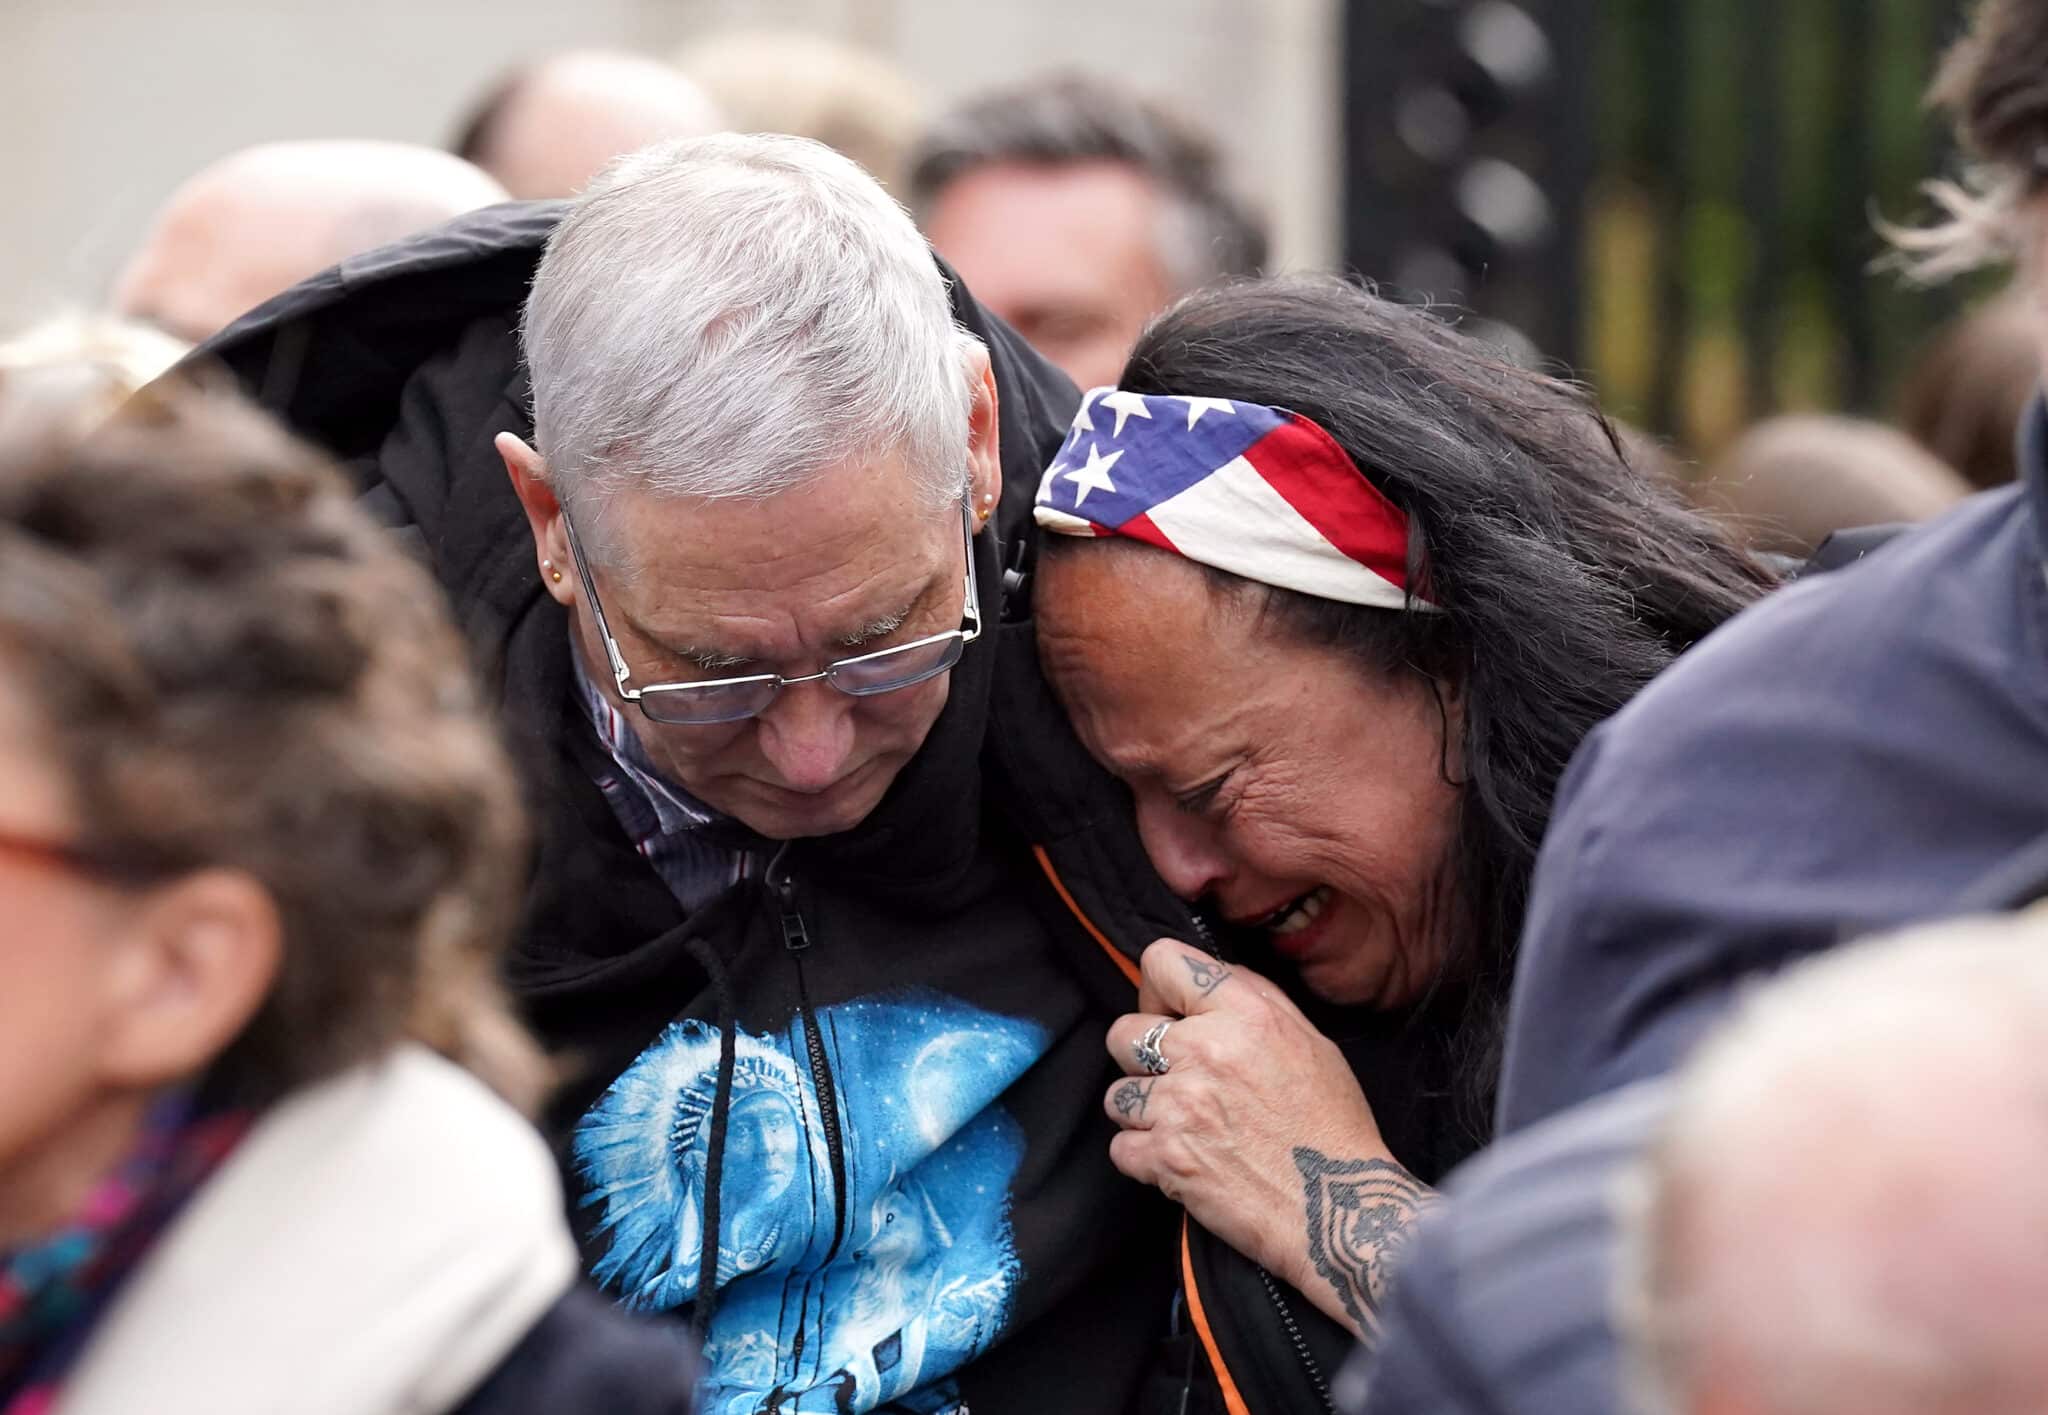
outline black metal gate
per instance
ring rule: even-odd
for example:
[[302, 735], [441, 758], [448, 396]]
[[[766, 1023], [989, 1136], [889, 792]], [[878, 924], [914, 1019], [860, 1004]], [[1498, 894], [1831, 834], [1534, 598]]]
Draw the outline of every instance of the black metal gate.
[[1939, 169], [1947, 145], [1919, 100], [1941, 48], [1958, 28], [1963, 0], [1349, 0], [1345, 44], [1346, 262], [1403, 295], [1452, 302], [1592, 380], [1613, 410], [1705, 452], [1767, 412], [1799, 406], [1878, 411], [1927, 328], [1953, 311], [1957, 297], [1905, 290], [1868, 267], [1884, 249], [1872, 217], [1909, 218], [1917, 212], [1916, 184]]

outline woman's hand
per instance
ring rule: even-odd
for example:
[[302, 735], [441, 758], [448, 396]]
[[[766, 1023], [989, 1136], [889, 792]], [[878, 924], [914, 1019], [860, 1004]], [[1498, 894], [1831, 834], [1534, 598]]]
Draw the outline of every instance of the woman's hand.
[[[1116, 1168], [1181, 1203], [1200, 1224], [1310, 1297], [1327, 1314], [1370, 1341], [1388, 1269], [1416, 1216], [1433, 1196], [1388, 1153], [1363, 1092], [1341, 1054], [1270, 981], [1179, 942], [1162, 939], [1143, 954], [1139, 1012], [1119, 1018], [1108, 1033], [1108, 1047], [1129, 1077], [1111, 1087], [1104, 1104], [1122, 1130], [1110, 1144]], [[1141, 1064], [1136, 1044], [1161, 1022], [1171, 1023], [1157, 1045], [1170, 1070], [1153, 1076]]]

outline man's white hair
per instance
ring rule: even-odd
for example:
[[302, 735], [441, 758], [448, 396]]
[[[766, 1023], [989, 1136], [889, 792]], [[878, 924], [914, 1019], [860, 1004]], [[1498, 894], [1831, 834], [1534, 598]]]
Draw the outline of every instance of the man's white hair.
[[707, 499], [768, 498], [849, 459], [896, 453], [906, 460], [931, 508], [958, 500], [966, 489], [970, 386], [965, 355], [977, 342], [954, 322], [941, 270], [909, 216], [856, 164], [819, 143], [786, 136], [724, 134], [661, 143], [612, 163], [572, 206], [548, 241], [521, 324], [531, 378], [538, 449], [558, 497], [594, 521], [604, 500], [623, 488]]
[[1740, 1390], [1741, 1408], [1776, 1414], [2034, 1411], [2048, 1373], [2048, 919], [2038, 915], [1944, 923], [1831, 954], [1755, 991], [1677, 1078], [1671, 1113], [1625, 1189], [1623, 1257], [1616, 1297], [1640, 1408], [1677, 1415], [1698, 1409], [1704, 1389]]

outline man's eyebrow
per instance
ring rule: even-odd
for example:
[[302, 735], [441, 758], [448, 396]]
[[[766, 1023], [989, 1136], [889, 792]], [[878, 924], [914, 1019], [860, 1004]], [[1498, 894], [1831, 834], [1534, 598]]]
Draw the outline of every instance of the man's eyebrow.
[[[693, 645], [667, 642], [636, 623], [632, 627], [636, 636], [671, 658], [689, 663], [704, 671], [712, 672], [743, 667], [757, 662], [753, 657]], [[858, 649], [870, 642], [894, 632], [908, 620], [918, 601], [914, 600], [901, 610], [869, 622], [834, 640], [841, 648]]]
[[687, 662], [705, 671], [714, 671], [744, 666], [753, 661], [747, 657], [715, 649], [674, 642], [628, 615], [622, 615], [618, 621], [636, 641], [651, 647], [664, 657], [673, 661]]
[[747, 657], [687, 646], [663, 647], [665, 652], [707, 671], [713, 671], [741, 667], [753, 661]]
[[873, 640], [894, 632], [902, 626], [915, 606], [915, 600], [902, 610], [873, 621], [838, 639], [839, 646], [858, 649]]

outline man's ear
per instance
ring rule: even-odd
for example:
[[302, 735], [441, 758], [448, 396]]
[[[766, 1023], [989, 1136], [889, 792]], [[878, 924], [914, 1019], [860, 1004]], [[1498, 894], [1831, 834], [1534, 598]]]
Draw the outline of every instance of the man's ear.
[[968, 351], [966, 362], [972, 397], [969, 415], [969, 439], [968, 450], [972, 504], [978, 529], [993, 517], [1002, 496], [1001, 451], [999, 441], [999, 396], [987, 349], [977, 344]]
[[239, 871], [210, 868], [154, 890], [120, 942], [110, 977], [106, 1035], [100, 1069], [108, 1084], [137, 1089], [160, 1086], [200, 1075], [224, 1052], [257, 1013], [275, 983], [283, 956], [282, 926], [268, 892], [253, 877]]
[[497, 434], [494, 445], [504, 462], [511, 482], [528, 519], [544, 589], [559, 603], [570, 607], [575, 600], [574, 565], [570, 558], [560, 505], [547, 478], [546, 466], [538, 453], [518, 437], [508, 432]]

